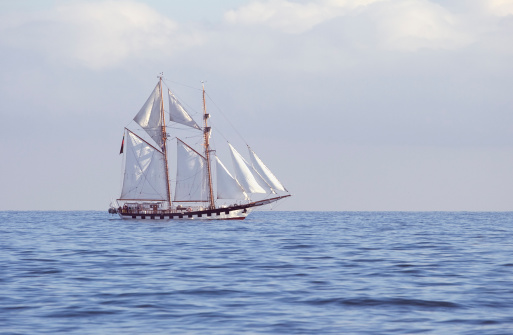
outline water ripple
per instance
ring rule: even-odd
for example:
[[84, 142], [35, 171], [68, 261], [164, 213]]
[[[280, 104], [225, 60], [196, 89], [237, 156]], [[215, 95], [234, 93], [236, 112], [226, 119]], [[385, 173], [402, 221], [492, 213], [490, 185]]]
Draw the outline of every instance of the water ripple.
[[168, 222], [124, 221], [112, 218], [102, 212], [0, 212], [0, 334], [143, 334], [416, 334], [513, 334], [513, 213], [313, 212], [258, 212], [241, 222], [172, 221]]

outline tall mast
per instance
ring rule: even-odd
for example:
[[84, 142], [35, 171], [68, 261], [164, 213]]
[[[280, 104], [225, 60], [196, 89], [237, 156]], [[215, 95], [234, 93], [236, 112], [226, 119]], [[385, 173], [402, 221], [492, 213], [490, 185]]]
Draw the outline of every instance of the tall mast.
[[213, 193], [212, 180], [211, 169], [210, 158], [209, 137], [211, 128], [208, 125], [207, 121], [210, 116], [206, 111], [205, 92], [204, 87], [204, 83], [202, 82], [203, 99], [204, 121], [204, 137], [205, 155], [207, 163], [208, 182], [209, 186], [209, 200], [211, 209], [215, 208]]
[[167, 136], [165, 120], [164, 105], [163, 99], [162, 80], [162, 73], [159, 77], [159, 82], [161, 97], [161, 111], [162, 133], [162, 139], [163, 145], [162, 150], [163, 150], [165, 166], [166, 180], [167, 197], [169, 204], [170, 209], [172, 206], [170, 190], [169, 179], [169, 171], [168, 166], [167, 149], [166, 144], [167, 140]]

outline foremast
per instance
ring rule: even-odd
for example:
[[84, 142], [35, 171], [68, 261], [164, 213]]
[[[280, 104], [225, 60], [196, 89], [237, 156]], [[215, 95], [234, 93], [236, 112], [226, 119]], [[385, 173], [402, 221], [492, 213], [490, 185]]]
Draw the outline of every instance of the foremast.
[[213, 193], [212, 178], [210, 158], [210, 151], [209, 140], [211, 128], [208, 125], [208, 119], [210, 116], [206, 111], [206, 105], [205, 94], [204, 83], [202, 82], [203, 106], [204, 115], [203, 113], [204, 125], [203, 134], [204, 138], [205, 156], [207, 164], [208, 185], [209, 193], [209, 203], [210, 209], [215, 209], [215, 203]]
[[169, 208], [172, 208], [171, 195], [170, 187], [169, 182], [169, 173], [167, 153], [167, 135], [165, 119], [164, 102], [163, 98], [162, 81], [162, 75], [158, 76], [160, 89], [161, 101], [160, 112], [161, 110], [162, 134], [162, 144], [163, 142], [162, 148], [164, 159], [166, 179], [167, 199], [169, 204]]

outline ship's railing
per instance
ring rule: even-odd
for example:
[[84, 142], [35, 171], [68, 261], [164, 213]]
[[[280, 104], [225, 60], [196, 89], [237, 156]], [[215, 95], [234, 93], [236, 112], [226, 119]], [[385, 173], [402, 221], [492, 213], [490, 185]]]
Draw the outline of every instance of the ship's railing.
[[154, 215], [171, 214], [182, 213], [186, 214], [188, 212], [193, 212], [197, 211], [206, 210], [206, 208], [199, 206], [191, 206], [187, 207], [183, 207], [163, 210], [159, 209], [141, 209], [126, 207], [120, 207], [117, 209], [118, 213], [125, 214]]

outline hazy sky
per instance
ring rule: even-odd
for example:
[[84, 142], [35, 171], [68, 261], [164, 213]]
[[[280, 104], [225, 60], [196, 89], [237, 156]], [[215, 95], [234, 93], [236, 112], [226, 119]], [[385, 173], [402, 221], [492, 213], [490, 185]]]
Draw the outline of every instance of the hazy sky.
[[[0, 210], [106, 209], [120, 191], [121, 158], [118, 154], [123, 129], [140, 109], [156, 83], [158, 73], [163, 72], [170, 85], [178, 83], [199, 88], [203, 79], [210, 97], [295, 197], [276, 207], [280, 210], [513, 210], [513, 0], [276, 0], [102, 1], [0, 0], [0, 113], [1, 117]], [[176, 89], [187, 102], [201, 111], [200, 92], [177, 84]], [[223, 121], [213, 104], [207, 102], [214, 123]]]

